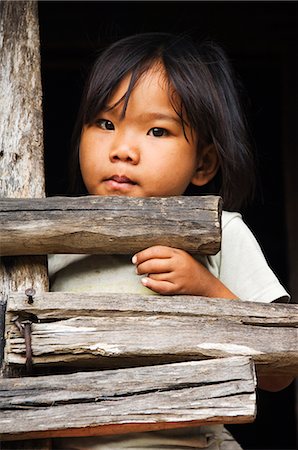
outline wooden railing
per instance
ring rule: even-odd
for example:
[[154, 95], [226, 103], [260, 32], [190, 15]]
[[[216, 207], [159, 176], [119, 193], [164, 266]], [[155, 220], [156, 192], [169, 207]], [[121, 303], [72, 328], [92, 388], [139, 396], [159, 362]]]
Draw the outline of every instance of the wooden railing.
[[[19, 375], [32, 358], [33, 376], [0, 379], [0, 438], [4, 441], [19, 440], [15, 442], [2, 442], [2, 448], [50, 450], [52, 443], [39, 437], [107, 434], [129, 431], [179, 427], [205, 423], [236, 423], [254, 420], [256, 408], [255, 390], [256, 380], [254, 366], [261, 372], [284, 371], [297, 373], [297, 305], [267, 305], [188, 297], [116, 297], [49, 293], [45, 252], [94, 252], [119, 250], [121, 240], [121, 252], [131, 252], [155, 243], [171, 243], [192, 252], [216, 252], [220, 246], [219, 233], [218, 203], [207, 226], [201, 222], [210, 209], [193, 214], [192, 206], [185, 197], [173, 210], [158, 211], [158, 226], [154, 225], [144, 233], [144, 226], [149, 224], [149, 210], [145, 215], [137, 200], [137, 215], [132, 215], [133, 206], [126, 207], [122, 230], [117, 229], [105, 205], [99, 214], [100, 199], [45, 199], [42, 122], [40, 65], [37, 2], [2, 2], [0, 3], [1, 67], [5, 67], [0, 80], [0, 152], [2, 213], [1, 262], [1, 325], [6, 321], [5, 338], [4, 373]], [[92, 317], [96, 325], [85, 340], [70, 345], [78, 336], [70, 326], [74, 321], [81, 324], [76, 330], [82, 335], [83, 327], [90, 328]], [[84, 218], [86, 209], [91, 216], [89, 232]], [[52, 372], [69, 371], [72, 364], [72, 373], [60, 375]], [[60, 345], [51, 352], [48, 342], [55, 346], [58, 340]], [[162, 201], [154, 200], [156, 209], [162, 207]], [[120, 199], [118, 205], [112, 214], [119, 214]], [[192, 199], [196, 210], [198, 199]], [[156, 211], [151, 202], [150, 211]], [[59, 422], [57, 416], [66, 418]], [[108, 226], [103, 230], [104, 220]]]
[[[18, 367], [26, 377], [22, 379], [9, 378], [0, 380], [0, 438], [6, 440], [61, 436], [80, 436], [171, 428], [210, 423], [239, 423], [254, 420], [256, 407], [255, 391], [256, 381], [254, 365], [258, 374], [298, 373], [298, 348], [297, 341], [298, 305], [267, 304], [190, 296], [174, 296], [119, 294], [101, 294], [34, 291], [30, 289], [19, 293], [11, 291], [6, 295], [4, 374]], [[117, 251], [116, 241], [120, 239], [122, 252], [131, 253], [153, 244], [173, 242], [181, 248], [209, 253], [218, 251], [220, 243], [220, 197], [149, 199], [124, 199], [103, 197], [74, 199], [12, 200], [1, 201], [3, 225], [0, 235], [4, 243], [3, 253], [58, 251], [63, 236], [63, 251], [109, 253]], [[66, 409], [70, 413], [65, 421], [57, 420]]]

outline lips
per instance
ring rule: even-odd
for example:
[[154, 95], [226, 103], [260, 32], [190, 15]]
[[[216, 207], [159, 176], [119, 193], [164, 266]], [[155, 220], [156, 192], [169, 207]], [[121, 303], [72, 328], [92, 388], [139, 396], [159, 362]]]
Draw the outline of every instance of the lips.
[[135, 185], [136, 183], [129, 178], [125, 176], [114, 175], [107, 180], [110, 180], [120, 184], [128, 184]]
[[137, 184], [137, 183], [125, 175], [114, 175], [104, 180], [104, 184], [106, 188], [107, 193], [114, 195], [115, 193], [118, 195], [129, 195]]

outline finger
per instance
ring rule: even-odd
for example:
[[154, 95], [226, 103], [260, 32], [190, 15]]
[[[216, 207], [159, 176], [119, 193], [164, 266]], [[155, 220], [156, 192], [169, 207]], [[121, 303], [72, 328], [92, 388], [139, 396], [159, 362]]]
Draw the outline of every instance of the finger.
[[156, 281], [164, 281], [172, 283], [174, 282], [174, 278], [172, 277], [172, 273], [170, 272], [166, 273], [162, 272], [164, 273], [148, 273], [146, 277]]
[[135, 264], [140, 264], [145, 261], [156, 258], [160, 259], [169, 258], [173, 253], [174, 248], [163, 246], [153, 246], [135, 254], [132, 258], [132, 262]]
[[159, 281], [154, 279], [150, 277], [143, 277], [141, 281], [143, 285], [157, 293], [164, 295], [170, 295], [175, 293], [174, 291], [175, 287], [172, 282], [161, 280], [163, 281]]
[[137, 265], [136, 269], [136, 273], [140, 275], [148, 273], [156, 274], [165, 273], [171, 272], [171, 260], [170, 258], [167, 258], [163, 259], [151, 259]]

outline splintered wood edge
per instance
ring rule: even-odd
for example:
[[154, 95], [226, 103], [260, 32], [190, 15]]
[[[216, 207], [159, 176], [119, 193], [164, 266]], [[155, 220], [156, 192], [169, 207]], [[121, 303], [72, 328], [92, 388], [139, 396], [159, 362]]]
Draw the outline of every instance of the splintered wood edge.
[[156, 422], [158, 423], [149, 422], [145, 424], [134, 423], [130, 423], [107, 425], [100, 425], [81, 428], [69, 428], [62, 430], [54, 430], [30, 432], [25, 432], [13, 434], [0, 433], [0, 438], [5, 441], [45, 438], [68, 437], [105, 436], [119, 434], [125, 434], [135, 432], [140, 432], [164, 430], [200, 426], [214, 424], [239, 424], [250, 423], [254, 421], [256, 416], [255, 414], [251, 415], [246, 415], [228, 418], [226, 417], [217, 416], [210, 419], [199, 420], [183, 422]]

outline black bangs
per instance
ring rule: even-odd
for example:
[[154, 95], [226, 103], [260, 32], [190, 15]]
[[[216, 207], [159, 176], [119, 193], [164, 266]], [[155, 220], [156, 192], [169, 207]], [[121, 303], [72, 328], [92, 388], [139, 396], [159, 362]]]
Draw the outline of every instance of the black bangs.
[[[142, 35], [136, 35], [115, 43], [101, 54], [95, 63], [86, 84], [86, 88], [84, 93], [82, 102], [83, 112], [82, 119], [84, 124], [92, 123], [99, 111], [107, 107], [110, 98], [119, 84], [127, 75], [131, 75], [128, 91], [118, 103], [124, 102], [124, 107], [123, 114], [125, 114], [130, 95], [137, 81], [160, 57], [161, 48], [163, 45], [161, 39], [166, 41], [171, 39], [171, 35], [164, 33], [150, 33]], [[132, 50], [132, 40], [134, 47]]]
[[[134, 88], [138, 81], [142, 76], [145, 73], [154, 65], [154, 61], [149, 62], [145, 64], [139, 65], [126, 74], [124, 75], [130, 75], [130, 79], [128, 88], [125, 94], [115, 103], [111, 105], [105, 105], [103, 109], [109, 111], [115, 108], [123, 102], [123, 106], [120, 118], [123, 119], [125, 116], [129, 100], [132, 92]], [[114, 93], [114, 89], [111, 93], [110, 98]], [[119, 81], [121, 82], [123, 80], [123, 79]], [[118, 83], [116, 87], [120, 84]], [[109, 100], [107, 98], [107, 103]]]

